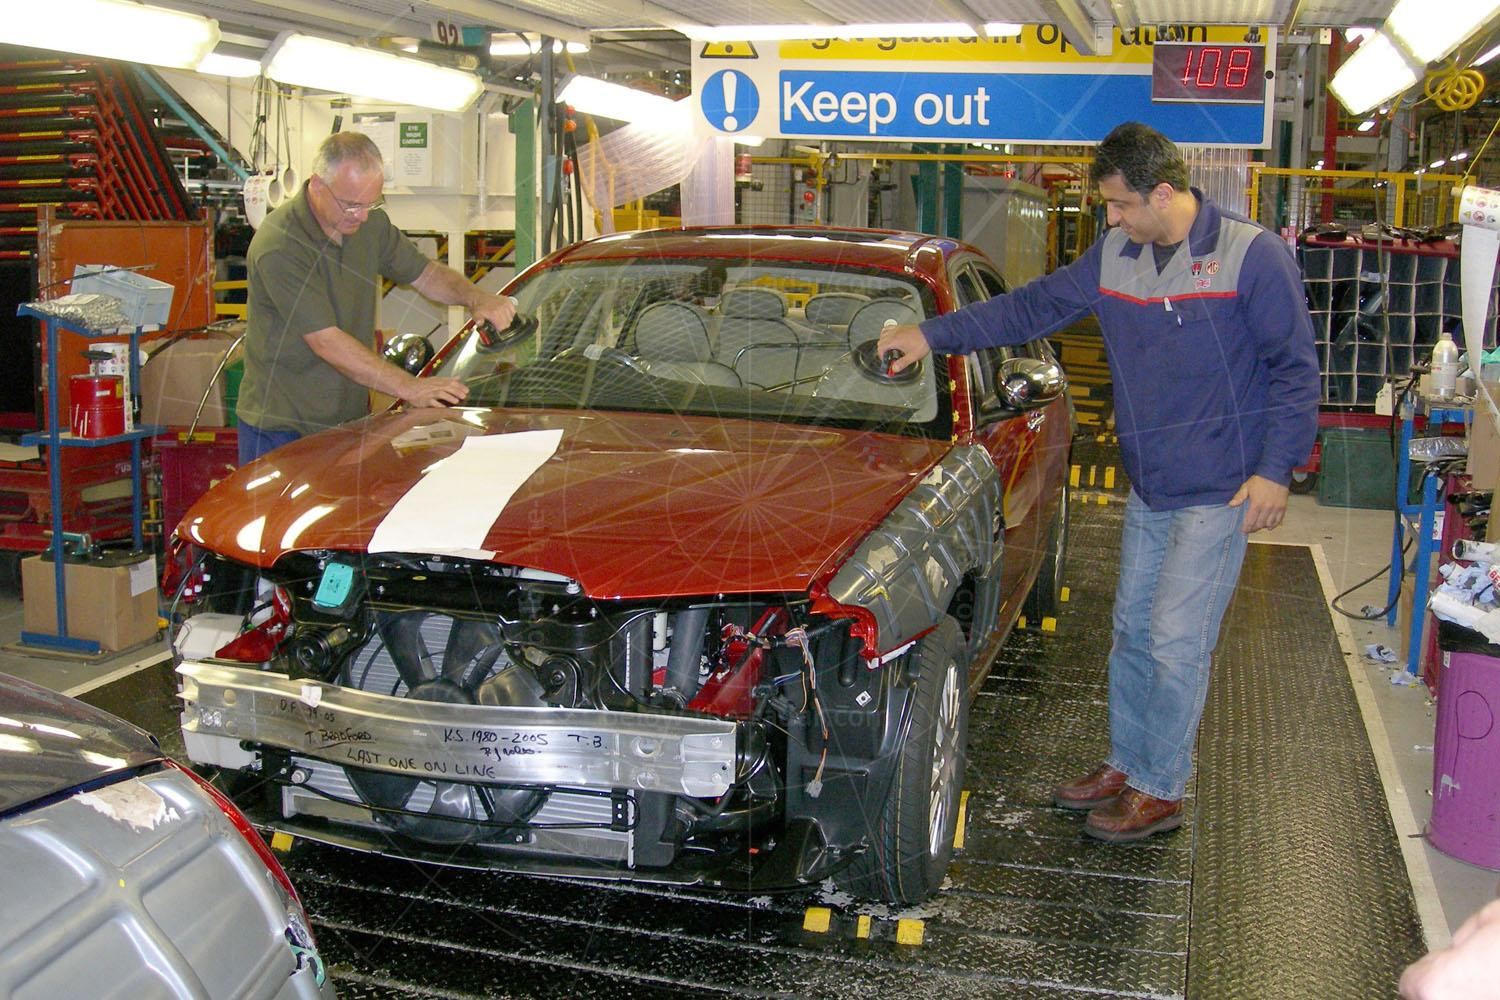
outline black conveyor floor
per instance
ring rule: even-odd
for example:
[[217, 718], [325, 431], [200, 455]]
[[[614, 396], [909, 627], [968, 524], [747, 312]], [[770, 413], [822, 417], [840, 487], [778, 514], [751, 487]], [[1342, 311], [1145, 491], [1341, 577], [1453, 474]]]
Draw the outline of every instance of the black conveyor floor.
[[[1050, 784], [1094, 765], [1106, 747], [1105, 664], [1124, 484], [1113, 492], [1077, 490], [1068, 577], [1071, 594], [1054, 633], [1017, 632], [1006, 645], [973, 711], [966, 841], [938, 898], [906, 914], [858, 903], [825, 890], [752, 898], [434, 868], [300, 843], [286, 857], [344, 997], [626, 997], [682, 994], [845, 997], [1025, 997], [1360, 998], [1390, 996], [1400, 969], [1423, 951], [1415, 909], [1373, 762], [1308, 549], [1254, 544], [1226, 624], [1200, 742], [1190, 817], [1180, 831], [1131, 846], [1100, 845], [1081, 835], [1081, 817], [1050, 806]], [[88, 700], [133, 719], [177, 747], [171, 675], [161, 666], [92, 692]], [[823, 934], [802, 929], [807, 905], [832, 906], [832, 926]], [[897, 944], [897, 916], [925, 920], [921, 945]], [[1108, 441], [1088, 440], [1093, 460], [1109, 461]], [[856, 937], [860, 915], [871, 916], [867, 938]]]

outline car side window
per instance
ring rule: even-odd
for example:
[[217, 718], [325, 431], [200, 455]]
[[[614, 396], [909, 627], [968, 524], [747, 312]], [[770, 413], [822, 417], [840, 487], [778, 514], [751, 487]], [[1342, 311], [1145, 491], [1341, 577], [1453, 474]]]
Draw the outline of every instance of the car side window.
[[1002, 277], [991, 269], [982, 265], [976, 265], [975, 270], [987, 293], [987, 298], [1007, 293], [1009, 289], [1007, 284]]
[[[1002, 350], [1001, 358], [1026, 357], [1056, 363], [1056, 359], [1050, 344], [1045, 339], [1038, 339], [1019, 346]], [[986, 298], [1008, 293], [1010, 289], [1004, 279], [990, 268], [983, 265], [975, 265], [974, 270], [987, 293]]]
[[964, 266], [954, 277], [954, 284], [956, 296], [961, 306], [967, 306], [984, 300], [990, 297], [974, 274], [970, 267]]
[[966, 360], [970, 373], [970, 381], [975, 389], [975, 404], [979, 422], [983, 424], [991, 422], [1006, 412], [997, 395], [994, 379], [995, 370], [1006, 355], [1003, 348], [983, 348], [969, 355]]
[[[976, 411], [982, 424], [996, 418], [1005, 413], [995, 390], [994, 371], [999, 362], [1010, 355], [1008, 348], [990, 347], [979, 349], [967, 355], [965, 362], [970, 374], [970, 383], [974, 390]], [[956, 295], [962, 306], [987, 299], [1006, 290], [1003, 280], [990, 269], [966, 261], [953, 277]]]

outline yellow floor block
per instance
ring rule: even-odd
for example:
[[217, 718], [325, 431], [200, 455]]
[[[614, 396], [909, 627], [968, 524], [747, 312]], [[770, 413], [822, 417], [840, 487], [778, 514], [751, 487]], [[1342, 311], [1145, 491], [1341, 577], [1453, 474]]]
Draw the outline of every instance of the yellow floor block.
[[831, 924], [831, 909], [827, 907], [811, 906], [806, 909], [803, 926], [803, 930], [815, 933], [827, 933]]

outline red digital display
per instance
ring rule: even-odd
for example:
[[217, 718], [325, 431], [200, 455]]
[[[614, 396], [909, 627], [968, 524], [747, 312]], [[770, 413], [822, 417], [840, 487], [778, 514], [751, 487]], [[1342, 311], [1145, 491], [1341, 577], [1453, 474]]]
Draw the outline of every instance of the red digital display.
[[1227, 103], [1263, 104], [1266, 89], [1265, 50], [1264, 45], [1236, 43], [1171, 43], [1157, 42], [1153, 49], [1152, 100], [1158, 102]]

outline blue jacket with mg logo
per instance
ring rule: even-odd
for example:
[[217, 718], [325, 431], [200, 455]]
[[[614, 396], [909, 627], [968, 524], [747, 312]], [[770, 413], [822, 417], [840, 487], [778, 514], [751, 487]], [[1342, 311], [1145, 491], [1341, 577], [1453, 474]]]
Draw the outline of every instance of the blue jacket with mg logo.
[[1113, 377], [1116, 425], [1125, 468], [1137, 493], [1154, 510], [1227, 503], [1252, 474], [1286, 485], [1293, 469], [1307, 462], [1315, 439], [1320, 388], [1319, 364], [1299, 271], [1283, 241], [1257, 224], [1222, 210], [1195, 188], [1199, 211], [1187, 239], [1160, 275], [1152, 251], [1114, 228], [1072, 264], [1015, 290], [920, 324], [934, 351], [963, 354], [982, 347], [1019, 344], [1054, 332], [1091, 313], [1098, 317]]

